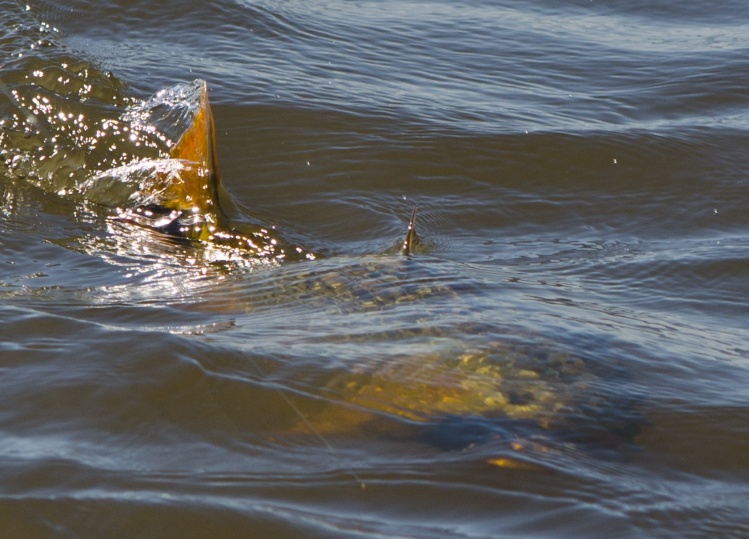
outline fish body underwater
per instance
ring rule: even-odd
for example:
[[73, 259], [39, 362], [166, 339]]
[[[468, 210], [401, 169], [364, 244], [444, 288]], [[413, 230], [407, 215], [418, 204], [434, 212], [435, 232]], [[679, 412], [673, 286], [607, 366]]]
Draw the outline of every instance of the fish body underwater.
[[[214, 252], [264, 265], [316, 259], [312, 252], [282, 238], [272, 227], [243, 223], [237, 228], [223, 208], [230, 200], [221, 183], [216, 150], [214, 122], [204, 80], [169, 87], [144, 101], [126, 97], [122, 82], [62, 49], [51, 54], [55, 65], [42, 68], [21, 55], [3, 65], [4, 106], [0, 128], [0, 156], [6, 181], [22, 181], [105, 214], [107, 223], [134, 232], [146, 230], [158, 242], [163, 237], [194, 244], [197, 251]], [[539, 469], [525, 457], [530, 453], [617, 447], [630, 443], [642, 422], [631, 402], [604, 398], [597, 389], [622, 373], [601, 368], [591, 359], [577, 357], [544, 340], [518, 332], [517, 339], [486, 338], [494, 328], [475, 324], [459, 325], [446, 329], [418, 324], [391, 337], [399, 341], [434, 341], [435, 353], [400, 353], [332, 375], [314, 391], [316, 405], [306, 408], [302, 421], [283, 430], [288, 437], [311, 433], [328, 437], [364, 432], [395, 438], [417, 439], [450, 450], [490, 447], [483, 460], [498, 467]], [[461, 286], [415, 286], [409, 257], [382, 254], [333, 271], [304, 267], [283, 283], [284, 301], [306, 301], [323, 295], [340, 309], [377, 312], [395, 306], [442, 298], [448, 302], [460, 301]], [[410, 256], [417, 243], [414, 209], [400, 252]], [[268, 305], [277, 299], [254, 296], [255, 302]], [[96, 108], [95, 120], [89, 118], [89, 108]]]

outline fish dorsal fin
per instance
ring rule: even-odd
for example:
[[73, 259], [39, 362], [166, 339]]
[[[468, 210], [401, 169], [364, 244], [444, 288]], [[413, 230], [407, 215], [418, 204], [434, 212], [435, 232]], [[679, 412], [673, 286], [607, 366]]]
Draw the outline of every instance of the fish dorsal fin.
[[205, 81], [195, 81], [201, 86], [198, 104], [190, 124], [170, 152], [171, 157], [185, 162], [186, 166], [179, 184], [171, 185], [167, 190], [167, 206], [176, 209], [192, 209], [197, 207], [202, 211], [218, 211], [220, 176], [216, 156], [214, 123], [207, 93], [207, 85]]
[[402, 248], [402, 254], [407, 256], [411, 254], [413, 246], [416, 240], [415, 223], [417, 207], [414, 207], [411, 216], [410, 221], [408, 226], [408, 230], [403, 243]]

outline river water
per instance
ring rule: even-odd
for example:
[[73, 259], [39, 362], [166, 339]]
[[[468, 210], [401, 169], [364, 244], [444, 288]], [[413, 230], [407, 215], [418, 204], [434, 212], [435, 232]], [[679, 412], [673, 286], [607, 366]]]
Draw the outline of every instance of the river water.
[[[0, 0], [0, 534], [4, 537], [748, 537], [749, 511], [749, 13], [739, 0], [706, 3], [568, 0], [454, 2], [449, 0], [353, 1]], [[274, 265], [112, 220], [113, 205], [84, 196], [75, 187], [105, 169], [158, 157], [177, 138], [179, 125], [149, 123], [148, 105], [197, 78], [207, 80], [215, 120], [218, 157], [236, 227], [266, 226], [316, 256]], [[396, 254], [415, 205], [420, 243], [410, 257]]]

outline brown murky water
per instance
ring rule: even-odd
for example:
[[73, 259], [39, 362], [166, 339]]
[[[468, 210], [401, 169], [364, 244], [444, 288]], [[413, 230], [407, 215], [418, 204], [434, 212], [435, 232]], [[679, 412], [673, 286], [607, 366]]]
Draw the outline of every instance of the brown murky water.
[[[11, 537], [742, 537], [749, 535], [749, 427], [748, 255], [749, 19], [740, 1], [705, 5], [576, 2], [384, 3], [62, 1], [0, 2], [0, 536]], [[191, 80], [208, 80], [228, 219], [237, 231], [261, 230], [314, 256], [272, 265], [246, 253], [173, 238], [112, 218], [125, 200], [78, 187], [118, 167], [131, 167], [128, 181], [147, 182], [153, 161], [164, 158], [189, 122]], [[397, 255], [412, 206], [418, 205], [421, 244], [410, 258]]]

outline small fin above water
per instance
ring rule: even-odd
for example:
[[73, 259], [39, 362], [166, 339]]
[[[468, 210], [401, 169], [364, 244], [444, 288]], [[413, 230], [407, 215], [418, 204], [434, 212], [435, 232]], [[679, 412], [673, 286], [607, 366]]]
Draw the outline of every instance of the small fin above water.
[[417, 207], [414, 207], [411, 216], [408, 227], [408, 230], [402, 245], [402, 254], [406, 256], [410, 255], [413, 247], [417, 239], [415, 228], [415, 223]]

